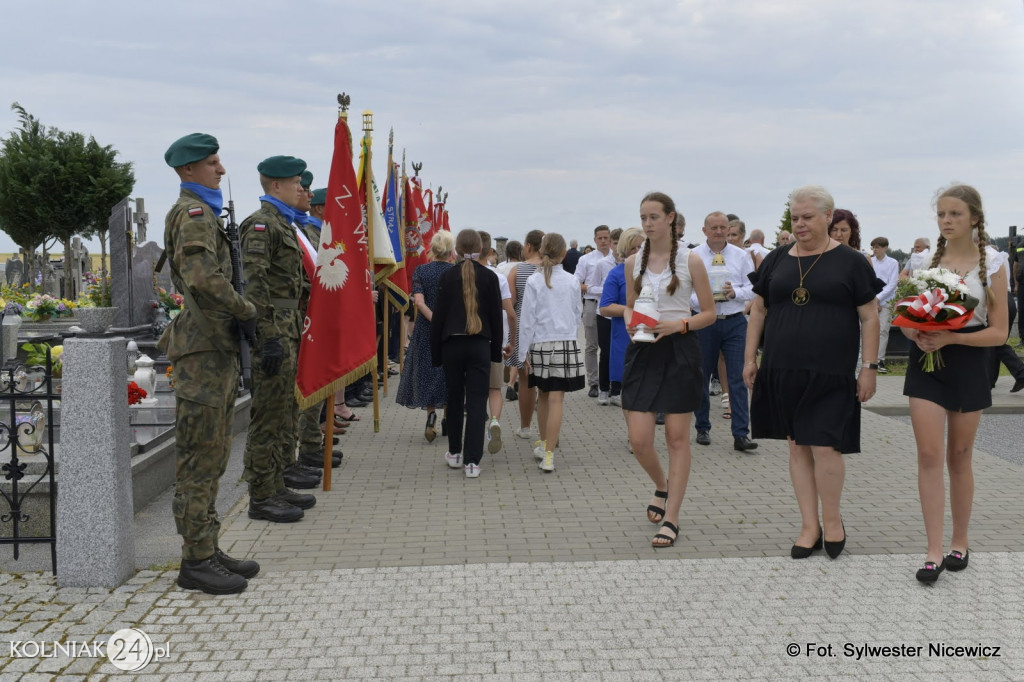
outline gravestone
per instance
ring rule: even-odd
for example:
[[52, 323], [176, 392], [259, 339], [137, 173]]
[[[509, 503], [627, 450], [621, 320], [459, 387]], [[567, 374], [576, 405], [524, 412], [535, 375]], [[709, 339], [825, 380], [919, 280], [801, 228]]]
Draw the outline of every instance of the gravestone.
[[19, 258], [14, 257], [7, 260], [5, 273], [7, 285], [13, 288], [19, 288], [24, 280], [24, 266]]
[[134, 221], [137, 226], [136, 237], [137, 243], [141, 244], [147, 241], [147, 227], [149, 219], [148, 213], [145, 210], [145, 202], [144, 198], [140, 197], [135, 199], [135, 208]]
[[156, 286], [161, 286], [170, 291], [171, 284], [167, 268], [154, 279], [154, 269], [163, 249], [154, 242], [147, 242], [138, 246], [134, 250], [132, 262], [132, 283], [134, 318], [135, 325], [152, 323], [154, 315], [153, 301], [159, 301]]
[[113, 207], [108, 222], [108, 231], [110, 242], [110, 268], [112, 305], [118, 308], [114, 322], [114, 327], [129, 327], [142, 322], [134, 322], [132, 306], [133, 299], [132, 272], [133, 237], [131, 227], [131, 212], [128, 205], [129, 199], [125, 198]]

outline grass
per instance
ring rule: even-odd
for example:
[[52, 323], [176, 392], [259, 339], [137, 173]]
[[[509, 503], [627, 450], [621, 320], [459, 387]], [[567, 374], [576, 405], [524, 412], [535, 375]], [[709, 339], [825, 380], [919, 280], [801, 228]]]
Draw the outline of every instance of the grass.
[[[904, 359], [886, 361], [887, 374], [879, 376], [906, 376], [908, 360]], [[1008, 341], [1009, 345], [1015, 349], [1019, 354], [1021, 351], [1021, 341], [1019, 337], [1015, 336], [1011, 336]], [[999, 376], [1010, 376], [1010, 373], [1004, 365], [1000, 364], [999, 371]]]

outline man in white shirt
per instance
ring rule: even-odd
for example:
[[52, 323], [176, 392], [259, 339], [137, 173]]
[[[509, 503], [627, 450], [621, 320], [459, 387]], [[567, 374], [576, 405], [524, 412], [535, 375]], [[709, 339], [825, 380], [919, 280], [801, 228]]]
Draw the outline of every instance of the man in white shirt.
[[906, 279], [913, 274], [915, 270], [928, 268], [931, 262], [930, 241], [927, 237], [922, 237], [915, 240], [912, 253], [909, 258], [906, 265], [899, 274], [899, 279]]
[[750, 232], [749, 240], [750, 246], [747, 248], [747, 252], [757, 256], [756, 261], [760, 262], [772, 251], [764, 246], [764, 241], [765, 237], [763, 231], [759, 229], [755, 229]]
[[892, 317], [889, 304], [894, 295], [899, 279], [899, 263], [887, 254], [889, 243], [886, 237], [876, 237], [870, 242], [873, 255], [870, 260], [877, 277], [884, 282], [884, 288], [876, 296], [880, 324], [878, 358], [878, 373], [888, 373], [885, 364], [885, 356]]
[[[599, 377], [598, 354], [599, 344], [596, 318], [598, 305], [601, 298], [603, 281], [601, 268], [597, 264], [610, 254], [610, 228], [606, 225], [600, 225], [594, 229], [595, 250], [579, 258], [574, 275], [580, 283], [583, 294], [583, 321], [586, 345], [584, 358], [587, 380], [590, 389], [588, 395], [594, 398], [599, 396]], [[602, 386], [600, 390], [607, 392], [610, 386]]]
[[[717, 319], [713, 325], [696, 331], [703, 359], [702, 402], [695, 415], [698, 444], [709, 445], [711, 425], [709, 415], [710, 407], [709, 384], [712, 373], [720, 354], [724, 357], [727, 372], [734, 449], [743, 452], [753, 451], [758, 445], [749, 438], [749, 412], [748, 393], [742, 377], [747, 321], [743, 313], [746, 302], [753, 299], [752, 286], [748, 276], [753, 270], [752, 260], [744, 250], [727, 242], [729, 223], [727, 216], [720, 212], [713, 212], [705, 218], [703, 230], [707, 240], [693, 250], [705, 262], [715, 295]], [[696, 295], [691, 296], [691, 305], [696, 311]]]

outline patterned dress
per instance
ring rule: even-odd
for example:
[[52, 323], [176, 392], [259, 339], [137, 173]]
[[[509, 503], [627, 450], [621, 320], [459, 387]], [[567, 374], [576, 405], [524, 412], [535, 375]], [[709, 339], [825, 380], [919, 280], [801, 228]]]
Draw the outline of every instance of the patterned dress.
[[[517, 318], [521, 315], [522, 303], [526, 282], [529, 278], [537, 269], [537, 265], [524, 262], [520, 262], [516, 264], [516, 290], [514, 308]], [[525, 364], [518, 361], [519, 353], [518, 333], [514, 341], [514, 347], [512, 356], [506, 360], [506, 365], [522, 368]]]
[[[396, 403], [414, 409], [443, 406], [447, 401], [447, 391], [443, 367], [432, 367], [430, 340], [430, 322], [420, 314], [416, 320], [396, 397]], [[452, 267], [450, 263], [435, 261], [418, 266], [414, 272], [412, 283], [412, 294], [423, 294], [426, 306], [433, 311], [436, 305], [437, 284], [442, 273]]]

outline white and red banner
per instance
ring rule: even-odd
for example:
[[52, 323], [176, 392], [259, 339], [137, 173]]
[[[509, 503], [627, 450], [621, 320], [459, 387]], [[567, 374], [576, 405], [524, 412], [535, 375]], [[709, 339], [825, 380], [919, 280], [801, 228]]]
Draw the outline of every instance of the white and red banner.
[[311, 284], [311, 291], [300, 343], [296, 383], [297, 402], [302, 410], [340, 390], [349, 382], [376, 368], [376, 331], [374, 307], [372, 301], [373, 275], [368, 266], [367, 235], [359, 186], [353, 166], [349, 132], [346, 119], [339, 117], [334, 136], [334, 151], [327, 188], [324, 216]]

